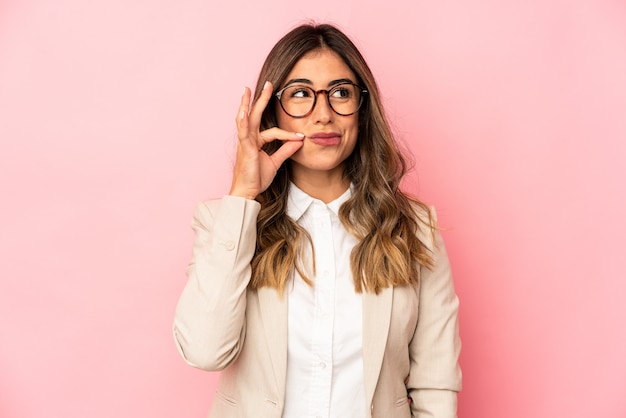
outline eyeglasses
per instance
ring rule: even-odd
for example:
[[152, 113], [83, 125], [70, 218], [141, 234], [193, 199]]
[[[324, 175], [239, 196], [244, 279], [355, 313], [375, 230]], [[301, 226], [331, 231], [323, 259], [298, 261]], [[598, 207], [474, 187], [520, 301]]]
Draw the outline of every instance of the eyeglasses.
[[340, 116], [348, 116], [357, 112], [363, 103], [364, 97], [369, 91], [353, 83], [343, 83], [335, 86], [329, 90], [315, 90], [307, 86], [299, 85], [289, 85], [275, 93], [283, 110], [290, 116], [296, 118], [302, 118], [308, 116], [313, 110], [316, 104], [318, 94], [323, 93], [326, 95], [327, 101], [331, 109]]

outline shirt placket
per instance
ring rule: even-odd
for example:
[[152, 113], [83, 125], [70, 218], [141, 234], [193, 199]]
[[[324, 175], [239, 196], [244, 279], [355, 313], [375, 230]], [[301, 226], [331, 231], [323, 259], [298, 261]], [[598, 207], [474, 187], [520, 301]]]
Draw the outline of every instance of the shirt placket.
[[312, 330], [311, 387], [312, 399], [318, 400], [313, 404], [309, 405], [309, 416], [315, 418], [328, 418], [330, 409], [331, 389], [333, 366], [333, 360], [332, 356], [335, 296], [335, 271], [334, 248], [330, 213], [325, 205], [316, 202], [311, 206], [315, 228], [315, 234], [312, 238], [315, 250], [316, 274], [314, 280], [315, 302], [314, 317]]

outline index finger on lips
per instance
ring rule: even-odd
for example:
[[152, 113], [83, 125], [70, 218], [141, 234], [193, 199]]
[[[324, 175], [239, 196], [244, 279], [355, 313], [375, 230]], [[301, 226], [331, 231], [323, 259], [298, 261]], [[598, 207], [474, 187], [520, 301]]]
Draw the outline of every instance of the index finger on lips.
[[277, 127], [274, 127], [261, 132], [260, 132], [257, 138], [257, 145], [259, 149], [264, 145], [268, 143], [272, 142], [276, 140], [285, 141], [302, 141], [304, 138], [304, 134], [284, 130]]

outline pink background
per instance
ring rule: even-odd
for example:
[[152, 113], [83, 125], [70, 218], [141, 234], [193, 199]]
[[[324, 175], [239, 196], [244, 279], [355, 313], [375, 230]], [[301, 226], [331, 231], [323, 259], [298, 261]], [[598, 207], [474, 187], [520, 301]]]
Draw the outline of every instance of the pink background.
[[380, 83], [394, 128], [415, 155], [416, 171], [406, 186], [439, 209], [461, 299], [464, 389], [460, 397], [461, 418], [626, 417], [626, 286], [624, 262], [626, 227], [626, 5], [621, 0], [395, 1], [240, 2], [149, 0], [0, 0], [0, 324], [0, 416], [4, 418], [59, 417], [204, 417], [218, 376], [188, 368], [176, 353], [170, 330], [175, 305], [185, 280], [184, 272], [191, 252], [191, 214], [196, 201], [227, 193], [233, 156], [234, 119], [243, 85], [252, 85], [265, 55], [281, 35], [306, 18], [339, 23], [362, 49]]

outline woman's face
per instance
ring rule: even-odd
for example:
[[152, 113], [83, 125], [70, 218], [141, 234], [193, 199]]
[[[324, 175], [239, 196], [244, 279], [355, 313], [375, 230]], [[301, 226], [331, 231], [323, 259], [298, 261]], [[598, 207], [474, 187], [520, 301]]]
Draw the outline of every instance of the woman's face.
[[[358, 112], [348, 116], [342, 116], [334, 112], [329, 106], [328, 97], [321, 92], [317, 97], [315, 106], [310, 114], [302, 118], [293, 118], [286, 113], [277, 102], [276, 109], [278, 125], [281, 129], [303, 133], [305, 136], [302, 147], [291, 157], [292, 163], [292, 172], [294, 180], [307, 176], [332, 176], [332, 178], [343, 178], [344, 161], [354, 150], [358, 134]], [[307, 86], [316, 91], [321, 90], [329, 90], [334, 86], [343, 82], [358, 83], [355, 75], [340, 57], [330, 49], [322, 49], [307, 53], [299, 60], [288, 75], [284, 84], [280, 88], [294, 84]]]

